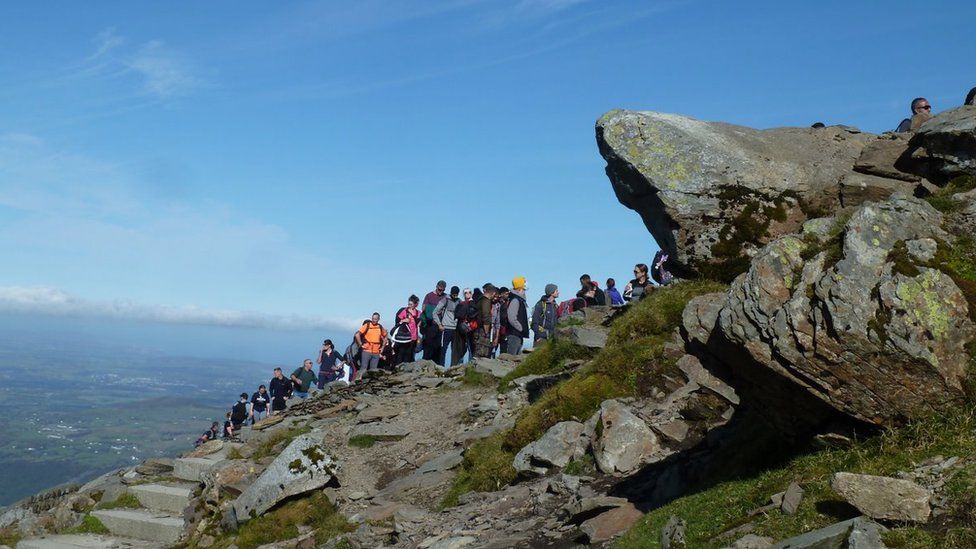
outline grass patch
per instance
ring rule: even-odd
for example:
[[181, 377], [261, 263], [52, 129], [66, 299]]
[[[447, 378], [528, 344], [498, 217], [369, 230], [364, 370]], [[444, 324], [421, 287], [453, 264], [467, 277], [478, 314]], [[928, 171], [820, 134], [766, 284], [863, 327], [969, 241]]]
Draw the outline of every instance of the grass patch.
[[101, 502], [96, 505], [97, 509], [107, 510], [114, 509], [124, 509], [141, 508], [142, 505], [135, 495], [125, 492], [113, 502]]
[[596, 473], [596, 465], [592, 454], [586, 453], [582, 458], [570, 461], [565, 468], [563, 468], [562, 472], [570, 475], [581, 476], [587, 476]]
[[469, 386], [482, 387], [494, 387], [497, 382], [495, 377], [489, 374], [478, 372], [469, 364], [469, 365], [465, 367], [462, 375], [458, 378], [462, 384]]
[[514, 370], [500, 380], [498, 385], [501, 390], [508, 388], [513, 380], [530, 375], [542, 375], [556, 373], [563, 370], [566, 362], [572, 360], [586, 360], [594, 356], [594, 351], [577, 345], [565, 339], [557, 339], [539, 343]]
[[951, 180], [943, 187], [925, 198], [933, 207], [941, 212], [950, 214], [957, 212], [963, 208], [966, 204], [964, 201], [956, 200], [953, 195], [966, 192], [976, 188], [976, 176], [961, 176]]
[[458, 504], [458, 498], [465, 493], [472, 491], [493, 491], [501, 489], [516, 479], [516, 472], [512, 465], [516, 453], [504, 449], [504, 443], [505, 432], [498, 432], [484, 439], [477, 441], [465, 451], [462, 464], [452, 486], [441, 502], [441, 508], [453, 507]]
[[22, 538], [16, 528], [12, 527], [0, 529], [0, 545], [5, 545], [11, 547], [16, 547], [17, 544]]
[[[899, 471], [911, 470], [918, 462], [936, 455], [951, 456], [970, 456], [976, 454], [976, 409], [969, 405], [950, 414], [929, 416], [846, 449], [825, 450], [796, 457], [779, 466], [762, 470], [763, 453], [769, 451], [768, 444], [753, 444], [745, 452], [753, 455], [738, 457], [744, 469], [720, 461], [726, 480], [715, 484], [714, 479], [692, 489], [688, 495], [650, 512], [614, 546], [622, 548], [660, 547], [660, 530], [671, 516], [675, 515], [687, 520], [688, 547], [720, 547], [728, 545], [732, 540], [713, 540], [717, 535], [750, 521], [755, 522], [755, 534], [781, 540], [855, 516], [857, 512], [842, 502], [829, 486], [831, 474], [841, 471], [891, 476]], [[970, 541], [976, 536], [974, 512], [974, 474], [960, 474], [952, 480], [947, 492], [952, 498], [953, 527], [943, 531], [914, 529], [892, 531], [885, 539], [893, 547], [974, 547]], [[806, 493], [797, 513], [792, 516], [776, 512], [747, 519], [748, 512], [767, 503], [770, 496], [785, 489], [793, 481], [800, 483]], [[735, 470], [747, 472], [736, 475]]]
[[292, 427], [288, 429], [280, 429], [272, 433], [267, 440], [263, 441], [255, 450], [251, 457], [252, 460], [257, 461], [269, 456], [276, 455], [279, 453], [276, 449], [279, 445], [286, 445], [299, 436], [307, 433], [311, 431], [311, 427], [307, 425], [300, 427]]
[[315, 538], [320, 545], [331, 538], [351, 531], [355, 529], [335, 507], [322, 492], [316, 492], [311, 496], [284, 504], [276, 509], [243, 524], [238, 531], [235, 544], [242, 549], [252, 549], [262, 545], [295, 538], [299, 535], [299, 525], [306, 525], [316, 529]]
[[81, 524], [77, 527], [68, 529], [59, 533], [64, 534], [110, 534], [109, 529], [97, 518], [87, 513], [83, 518]]
[[348, 441], [348, 445], [352, 447], [359, 448], [370, 448], [376, 444], [380, 440], [374, 436], [368, 435], [357, 435], [352, 437]]

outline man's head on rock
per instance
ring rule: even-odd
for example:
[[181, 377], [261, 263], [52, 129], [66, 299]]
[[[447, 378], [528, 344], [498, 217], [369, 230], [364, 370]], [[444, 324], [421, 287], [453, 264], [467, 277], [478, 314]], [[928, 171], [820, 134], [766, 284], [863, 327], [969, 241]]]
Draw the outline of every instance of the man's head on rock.
[[929, 102], [926, 98], [922, 97], [918, 97], [913, 99], [910, 106], [912, 114], [931, 113], [931, 106]]

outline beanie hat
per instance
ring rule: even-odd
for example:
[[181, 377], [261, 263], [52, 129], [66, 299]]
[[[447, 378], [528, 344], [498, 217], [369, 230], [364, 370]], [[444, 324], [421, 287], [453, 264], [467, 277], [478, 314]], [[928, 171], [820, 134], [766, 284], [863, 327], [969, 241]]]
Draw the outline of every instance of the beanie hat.
[[545, 292], [544, 292], [546, 296], [551, 296], [556, 292], [558, 288], [557, 285], [553, 284], [550, 283], [545, 286]]
[[512, 283], [513, 289], [518, 290], [524, 290], [526, 285], [526, 281], [525, 277], [521, 276], [516, 276], [518, 277], [513, 278]]
[[460, 290], [458, 286], [452, 286], [450, 290], [450, 295], [452, 296], [456, 296], [460, 294]]

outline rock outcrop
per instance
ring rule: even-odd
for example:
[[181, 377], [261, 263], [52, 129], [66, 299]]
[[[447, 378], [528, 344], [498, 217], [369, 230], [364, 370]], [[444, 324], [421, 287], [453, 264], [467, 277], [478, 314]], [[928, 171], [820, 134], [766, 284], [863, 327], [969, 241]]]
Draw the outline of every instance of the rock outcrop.
[[719, 123], [711, 123], [673, 114], [613, 110], [601, 117], [596, 126], [597, 143], [607, 163], [607, 172], [620, 203], [638, 212], [661, 249], [669, 253], [676, 275], [688, 277], [698, 274], [729, 280], [747, 269], [750, 259], [764, 245], [781, 236], [798, 232], [803, 221], [867, 201], [883, 200], [895, 192], [924, 195], [936, 188], [925, 178], [934, 172], [942, 176], [973, 172], [973, 108], [967, 107], [934, 116], [912, 140], [902, 135], [874, 136], [849, 127], [755, 129]]

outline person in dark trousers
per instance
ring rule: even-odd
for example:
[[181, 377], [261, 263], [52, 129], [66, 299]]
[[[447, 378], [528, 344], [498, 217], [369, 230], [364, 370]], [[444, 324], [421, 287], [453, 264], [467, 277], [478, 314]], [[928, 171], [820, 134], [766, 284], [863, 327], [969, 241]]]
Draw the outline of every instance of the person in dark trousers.
[[250, 418], [252, 424], [269, 417], [270, 396], [267, 391], [265, 385], [260, 385], [258, 389], [251, 397], [251, 411]]
[[650, 279], [647, 264], [636, 264], [633, 271], [635, 278], [630, 281], [625, 288], [623, 296], [626, 301], [638, 301], [653, 291], [653, 283]]
[[559, 295], [559, 291], [557, 285], [548, 283], [545, 287], [545, 293], [535, 305], [532, 316], [532, 329], [534, 333], [534, 341], [548, 340], [553, 337], [555, 330], [557, 318], [557, 302]]
[[317, 389], [323, 389], [326, 384], [339, 379], [342, 373], [342, 357], [335, 349], [333, 343], [330, 339], [326, 339], [323, 343], [318, 359], [319, 369], [317, 385]]
[[477, 321], [478, 325], [473, 333], [474, 357], [482, 358], [486, 358], [490, 357], [492, 350], [491, 324], [492, 318], [492, 302], [498, 289], [493, 284], [487, 284], [484, 288], [483, 293], [476, 299], [475, 304], [477, 311]]
[[244, 424], [248, 417], [248, 405], [249, 399], [247, 393], [241, 393], [238, 402], [233, 405], [231, 412], [231, 420], [236, 431]]
[[[434, 322], [438, 329], [440, 342], [440, 350], [439, 355], [436, 361], [438, 365], [445, 366], [447, 357], [448, 346], [453, 348], [453, 342], [457, 325], [457, 320], [455, 313], [459, 300], [460, 289], [456, 286], [452, 286], [449, 295], [442, 298], [435, 308], [433, 315]], [[452, 363], [451, 366], [456, 365]]]
[[311, 359], [305, 359], [302, 366], [298, 368], [291, 374], [290, 378], [293, 384], [293, 396], [304, 399], [308, 397], [309, 390], [311, 389], [312, 384], [316, 382], [317, 377], [313, 370], [313, 364]]
[[503, 319], [508, 305], [510, 301], [511, 290], [506, 287], [500, 287], [496, 292], [492, 305], [492, 357], [496, 356], [496, 353], [505, 353], [505, 338], [507, 334], [506, 325]]
[[390, 336], [394, 346], [394, 353], [393, 366], [396, 367], [400, 364], [414, 362], [417, 344], [420, 334], [420, 312], [418, 311], [419, 299], [416, 295], [410, 295], [407, 306], [400, 309], [396, 315], [397, 324]]
[[931, 117], [931, 106], [928, 100], [923, 97], [917, 97], [911, 101], [910, 109], [912, 114], [911, 118], [907, 118], [901, 121], [895, 131], [899, 133], [911, 131], [916, 129], [926, 120]]
[[211, 425], [210, 429], [206, 431], [194, 442], [194, 446], [196, 447], [209, 441], [217, 439], [220, 435], [220, 426], [219, 422], [214, 421]]
[[272, 415], [284, 410], [286, 406], [286, 401], [290, 398], [292, 391], [292, 385], [291, 381], [284, 377], [282, 369], [279, 367], [274, 369], [274, 375], [269, 384], [269, 393], [271, 397], [272, 411]]
[[387, 330], [380, 324], [381, 315], [377, 312], [373, 312], [370, 320], [363, 324], [354, 336], [354, 340], [361, 348], [360, 363], [357, 376], [361, 378], [365, 372], [380, 368], [380, 360], [388, 346], [389, 342]]
[[423, 340], [423, 359], [428, 360], [437, 361], [441, 354], [441, 330], [435, 321], [434, 312], [439, 303], [445, 298], [446, 282], [441, 280], [436, 283], [435, 289], [426, 295], [421, 305], [421, 321]]
[[473, 297], [473, 291], [469, 288], [465, 288], [463, 292], [463, 299], [459, 301], [455, 308], [456, 329], [454, 335], [454, 339], [452, 343], [451, 366], [459, 365], [466, 355], [473, 350], [473, 332], [476, 326], [476, 320], [477, 310], [474, 304]]
[[512, 280], [513, 288], [509, 295], [509, 301], [502, 312], [505, 335], [503, 352], [513, 355], [517, 355], [521, 352], [524, 339], [529, 337], [530, 333], [528, 320], [526, 296], [527, 285], [524, 277], [517, 277]]
[[584, 273], [580, 278], [581, 290], [578, 292], [577, 297], [583, 297], [585, 296], [580, 294], [592, 293], [592, 298], [588, 300], [588, 304], [603, 306], [606, 305], [606, 298], [604, 293], [596, 284], [592, 282], [590, 275]]
[[622, 306], [624, 304], [624, 300], [620, 293], [617, 289], [615, 283], [615, 279], [609, 277], [606, 282], [606, 294], [609, 298], [611, 306], [616, 307]]

